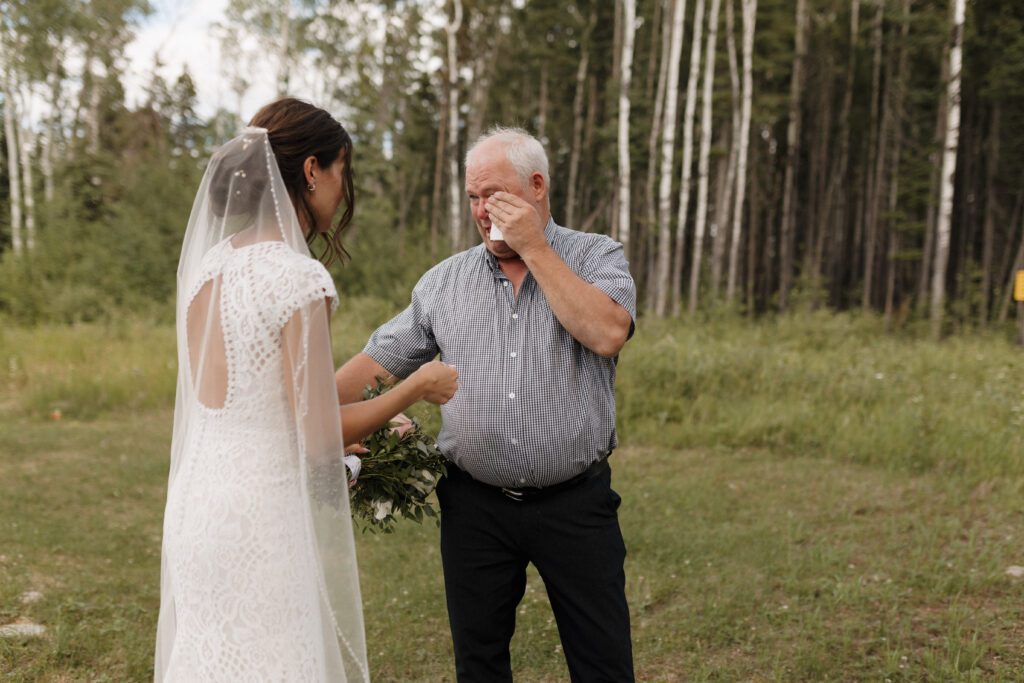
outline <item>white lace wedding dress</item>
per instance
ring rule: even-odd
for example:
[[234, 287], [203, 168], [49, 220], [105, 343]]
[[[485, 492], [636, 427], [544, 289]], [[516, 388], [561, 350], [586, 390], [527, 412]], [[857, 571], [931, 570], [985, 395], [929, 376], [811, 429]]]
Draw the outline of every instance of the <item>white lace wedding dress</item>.
[[[330, 670], [323, 633], [332, 619], [323, 596], [314, 529], [308, 506], [292, 399], [286, 390], [287, 370], [282, 328], [296, 312], [324, 297], [337, 298], [332, 281], [322, 264], [291, 250], [284, 242], [267, 241], [236, 248], [226, 240], [205, 253], [201, 275], [188, 293], [189, 309], [201, 291], [214, 292], [209, 304], [218, 307], [226, 373], [222, 405], [209, 406], [197, 401], [177, 470], [169, 489], [164, 525], [165, 570], [173, 590], [174, 635], [164, 680], [185, 683], [205, 681], [325, 681]], [[193, 375], [198, 360], [189, 358]]]

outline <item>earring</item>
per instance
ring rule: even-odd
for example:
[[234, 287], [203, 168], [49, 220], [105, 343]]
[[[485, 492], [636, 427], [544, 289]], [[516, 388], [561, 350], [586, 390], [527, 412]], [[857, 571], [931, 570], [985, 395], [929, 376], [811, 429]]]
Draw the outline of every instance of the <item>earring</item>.
[[314, 183], [309, 183], [307, 186], [308, 191], [311, 192], [315, 191], [316, 187]]

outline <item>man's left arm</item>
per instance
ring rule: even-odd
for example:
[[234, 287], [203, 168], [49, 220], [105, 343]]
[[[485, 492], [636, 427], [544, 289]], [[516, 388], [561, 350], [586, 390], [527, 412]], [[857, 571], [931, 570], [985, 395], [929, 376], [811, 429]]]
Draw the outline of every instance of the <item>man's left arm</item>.
[[[517, 251], [543, 291], [553, 313], [563, 327], [581, 344], [601, 356], [612, 357], [618, 354], [632, 332], [633, 318], [632, 313], [607, 293], [572, 270], [550, 246], [544, 236], [541, 220], [533, 208], [517, 197], [506, 193], [497, 193], [491, 203], [500, 208], [492, 212], [502, 225], [505, 238], [511, 248]], [[618, 260], [622, 260], [617, 272], [632, 284], [619, 246]], [[614, 254], [601, 255], [614, 259]]]

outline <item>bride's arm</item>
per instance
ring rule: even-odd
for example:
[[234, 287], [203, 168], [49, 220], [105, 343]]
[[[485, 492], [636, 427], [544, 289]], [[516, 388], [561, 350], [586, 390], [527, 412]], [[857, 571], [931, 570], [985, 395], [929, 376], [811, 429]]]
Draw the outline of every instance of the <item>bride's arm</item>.
[[457, 388], [457, 372], [452, 368], [438, 361], [432, 361], [423, 365], [406, 380], [387, 392], [370, 400], [345, 404], [340, 407], [343, 437], [346, 445], [357, 443], [418, 401], [424, 400], [437, 404], [444, 404], [453, 396]]
[[[307, 423], [311, 428], [318, 423], [309, 420], [341, 385], [359, 387], [359, 392], [338, 408], [344, 446], [359, 442], [416, 402], [424, 400], [437, 404], [444, 404], [453, 396], [457, 388], [457, 371], [438, 361], [431, 361], [423, 365], [402, 382], [384, 394], [367, 401], [361, 401], [361, 388], [373, 382], [377, 376], [391, 375], [371, 359], [361, 367], [362, 373], [348, 373], [352, 360], [339, 371], [337, 385], [328, 390], [319, 386], [319, 380], [332, 377], [333, 368], [324, 367], [332, 363], [329, 348], [329, 326], [330, 304], [326, 299], [322, 312], [315, 310], [311, 314], [306, 372], [310, 380], [317, 382], [316, 400], [308, 403]], [[286, 376], [291, 376], [291, 357], [302, 347], [302, 318], [298, 312], [285, 326], [284, 335], [286, 346]], [[285, 385], [294, 406], [293, 382], [288, 381]], [[316, 442], [328, 435], [307, 434], [307, 439]], [[338, 407], [336, 394], [332, 402]], [[329, 431], [321, 420], [322, 429]]]
[[399, 380], [365, 352], [359, 352], [337, 370], [335, 381], [340, 403], [344, 405], [361, 401], [364, 387], [376, 385], [378, 378], [386, 384], [393, 384]]

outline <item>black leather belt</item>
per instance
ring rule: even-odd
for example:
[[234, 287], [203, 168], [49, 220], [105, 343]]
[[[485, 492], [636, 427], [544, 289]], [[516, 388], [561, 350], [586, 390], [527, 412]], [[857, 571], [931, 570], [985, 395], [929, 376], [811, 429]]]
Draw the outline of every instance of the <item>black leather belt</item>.
[[455, 471], [479, 485], [499, 492], [511, 500], [518, 502], [537, 500], [546, 496], [575, 487], [590, 479], [600, 475], [609, 470], [607, 456], [592, 464], [581, 473], [567, 480], [545, 487], [535, 487], [513, 488], [495, 486], [481, 482], [472, 478], [469, 474], [454, 466], [449, 466], [449, 472]]

